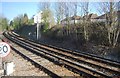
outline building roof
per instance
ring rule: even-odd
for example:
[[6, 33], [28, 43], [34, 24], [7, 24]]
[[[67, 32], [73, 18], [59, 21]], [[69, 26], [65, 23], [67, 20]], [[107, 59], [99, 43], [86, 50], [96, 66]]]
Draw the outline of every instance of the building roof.
[[[91, 14], [88, 15], [88, 20], [89, 19], [105, 19], [105, 15], [107, 14], [104, 14], [100, 16], [99, 16], [96, 14], [91, 13]], [[68, 19], [72, 20], [76, 19], [74, 20], [79, 20], [84, 18], [87, 17], [87, 15], [86, 15], [82, 17], [78, 16], [76, 16], [68, 17]], [[120, 9], [118, 12], [117, 10], [118, 17], [120, 20]], [[64, 19], [60, 22], [65, 21], [67, 20], [67, 18]], [[109, 13], [108, 12], [108, 14], [109, 14]]]
[[102, 15], [95, 18], [96, 19], [105, 19], [105, 14]]
[[[103, 14], [103, 15], [97, 17], [94, 19], [105, 19], [105, 15], [107, 14]], [[120, 19], [120, 11], [117, 11], [117, 15], [119, 16]], [[107, 13], [108, 14], [111, 12]]]
[[94, 13], [90, 14], [89, 15], [91, 19], [93, 19], [99, 16], [96, 14], [92, 14]]
[[[68, 17], [69, 20], [80, 20], [82, 18], [79, 16], [71, 16], [73, 17]], [[66, 18], [61, 21], [66, 21], [68, 19]]]
[[71, 16], [72, 20], [80, 20], [82, 18], [79, 16], [72, 16], [72, 18]]
[[91, 13], [91, 14], [83, 16], [83, 18], [88, 17], [88, 19], [93, 19], [99, 16], [96, 14]]

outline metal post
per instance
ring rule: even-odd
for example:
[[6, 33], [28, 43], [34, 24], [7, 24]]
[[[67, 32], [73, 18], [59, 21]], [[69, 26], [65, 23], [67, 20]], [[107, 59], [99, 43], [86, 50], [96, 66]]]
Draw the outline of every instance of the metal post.
[[36, 14], [37, 20], [37, 39], [38, 41], [41, 37], [40, 28], [41, 30], [41, 15], [43, 13], [41, 13], [37, 15]]
[[41, 26], [42, 24], [40, 22], [39, 27], [39, 40], [41, 37]]
[[37, 23], [37, 40], [39, 40], [39, 23]]
[[0, 57], [0, 69], [2, 69], [2, 57]]

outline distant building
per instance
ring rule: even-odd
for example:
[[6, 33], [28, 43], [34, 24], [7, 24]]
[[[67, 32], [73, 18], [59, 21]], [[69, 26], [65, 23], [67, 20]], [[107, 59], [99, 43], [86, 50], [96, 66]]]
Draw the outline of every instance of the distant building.
[[79, 23], [81, 18], [80, 16], [71, 16], [73, 17], [66, 18], [61, 21], [61, 24], [67, 24], [67, 18], [69, 20], [70, 24], [74, 24], [74, 22], [77, 23]]
[[79, 16], [72, 16], [71, 18], [71, 22], [73, 25], [74, 21], [76, 23], [80, 23], [81, 21], [81, 17]]
[[96, 22], [96, 19], [95, 18], [99, 16], [96, 14], [91, 13], [91, 14], [83, 16], [82, 19], [87, 18], [87, 20], [92, 22]]
[[[75, 21], [75, 23], [79, 23], [83, 22], [83, 20], [86, 16], [88, 19], [89, 20], [93, 22], [97, 21], [96, 20], [95, 18], [97, 17], [97, 14], [94, 14], [92, 13], [87, 16], [86, 15], [82, 17], [78, 16], [73, 16], [68, 18], [70, 23], [70, 24], [74, 24]], [[66, 18], [62, 20], [61, 23], [62, 24], [67, 24], [67, 18]]]
[[97, 20], [95, 21], [98, 22], [105, 22], [106, 21], [105, 14], [104, 14], [100, 16], [99, 16], [93, 19]]
[[[106, 20], [106, 14], [102, 14], [104, 15], [99, 16], [93, 19], [97, 20], [95, 21], [98, 22], [105, 22]], [[120, 21], [120, 11], [117, 11], [115, 14], [117, 15], [117, 20]], [[107, 13], [108, 15], [110, 14], [108, 13]], [[117, 13], [118, 14], [116, 14], [116, 13]]]
[[96, 19], [95, 18], [99, 16], [96, 14], [92, 14], [94, 13], [90, 14], [89, 15], [90, 18], [89, 18], [91, 22], [96, 22]]

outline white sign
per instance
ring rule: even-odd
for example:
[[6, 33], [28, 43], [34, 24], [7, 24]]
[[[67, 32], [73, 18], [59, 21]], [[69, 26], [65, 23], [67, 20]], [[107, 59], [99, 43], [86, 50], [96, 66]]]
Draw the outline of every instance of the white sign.
[[41, 23], [42, 22], [41, 18], [42, 14], [41, 16], [42, 12], [43, 11], [40, 12], [34, 16], [34, 23]]
[[7, 43], [3, 42], [0, 42], [0, 57], [6, 57], [10, 52], [10, 47]]
[[7, 62], [5, 66], [6, 74], [7, 75], [9, 75], [13, 73], [14, 72], [14, 68], [15, 66], [13, 62]]

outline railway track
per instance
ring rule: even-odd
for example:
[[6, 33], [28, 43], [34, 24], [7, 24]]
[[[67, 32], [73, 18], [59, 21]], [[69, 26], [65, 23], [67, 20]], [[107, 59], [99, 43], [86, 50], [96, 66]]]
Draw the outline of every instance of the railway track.
[[8, 43], [11, 47], [11, 49], [21, 56], [25, 59], [29, 61], [36, 67], [48, 74], [48, 76], [52, 77], [53, 78], [60, 78], [64, 76], [69, 76], [67, 77], [71, 76], [76, 77], [74, 78], [79, 77], [80, 77], [79, 74], [76, 74], [70, 71], [63, 67], [56, 65], [52, 62], [51, 62], [48, 60], [39, 56], [39, 54], [37, 55], [31, 52], [25, 50], [25, 49], [14, 43], [12, 43], [6, 39], [3, 40], [3, 41]]
[[64, 67], [68, 68], [70, 70], [79, 74], [81, 74], [81, 73], [86, 75], [90, 77], [116, 77], [120, 76], [120, 63], [113, 61], [105, 59], [100, 58], [96, 56], [93, 57], [92, 55], [88, 55], [83, 53], [79, 53], [75, 52], [62, 49], [57, 48], [53, 46], [48, 46], [47, 44], [47, 46], [42, 44], [38, 44], [34, 42], [32, 42], [28, 40], [24, 39], [18, 35], [14, 33], [8, 32], [10, 33], [4, 33], [5, 36], [9, 39], [17, 44], [38, 55], [42, 56], [47, 59], [51, 61], [60, 65], [64, 65]]

